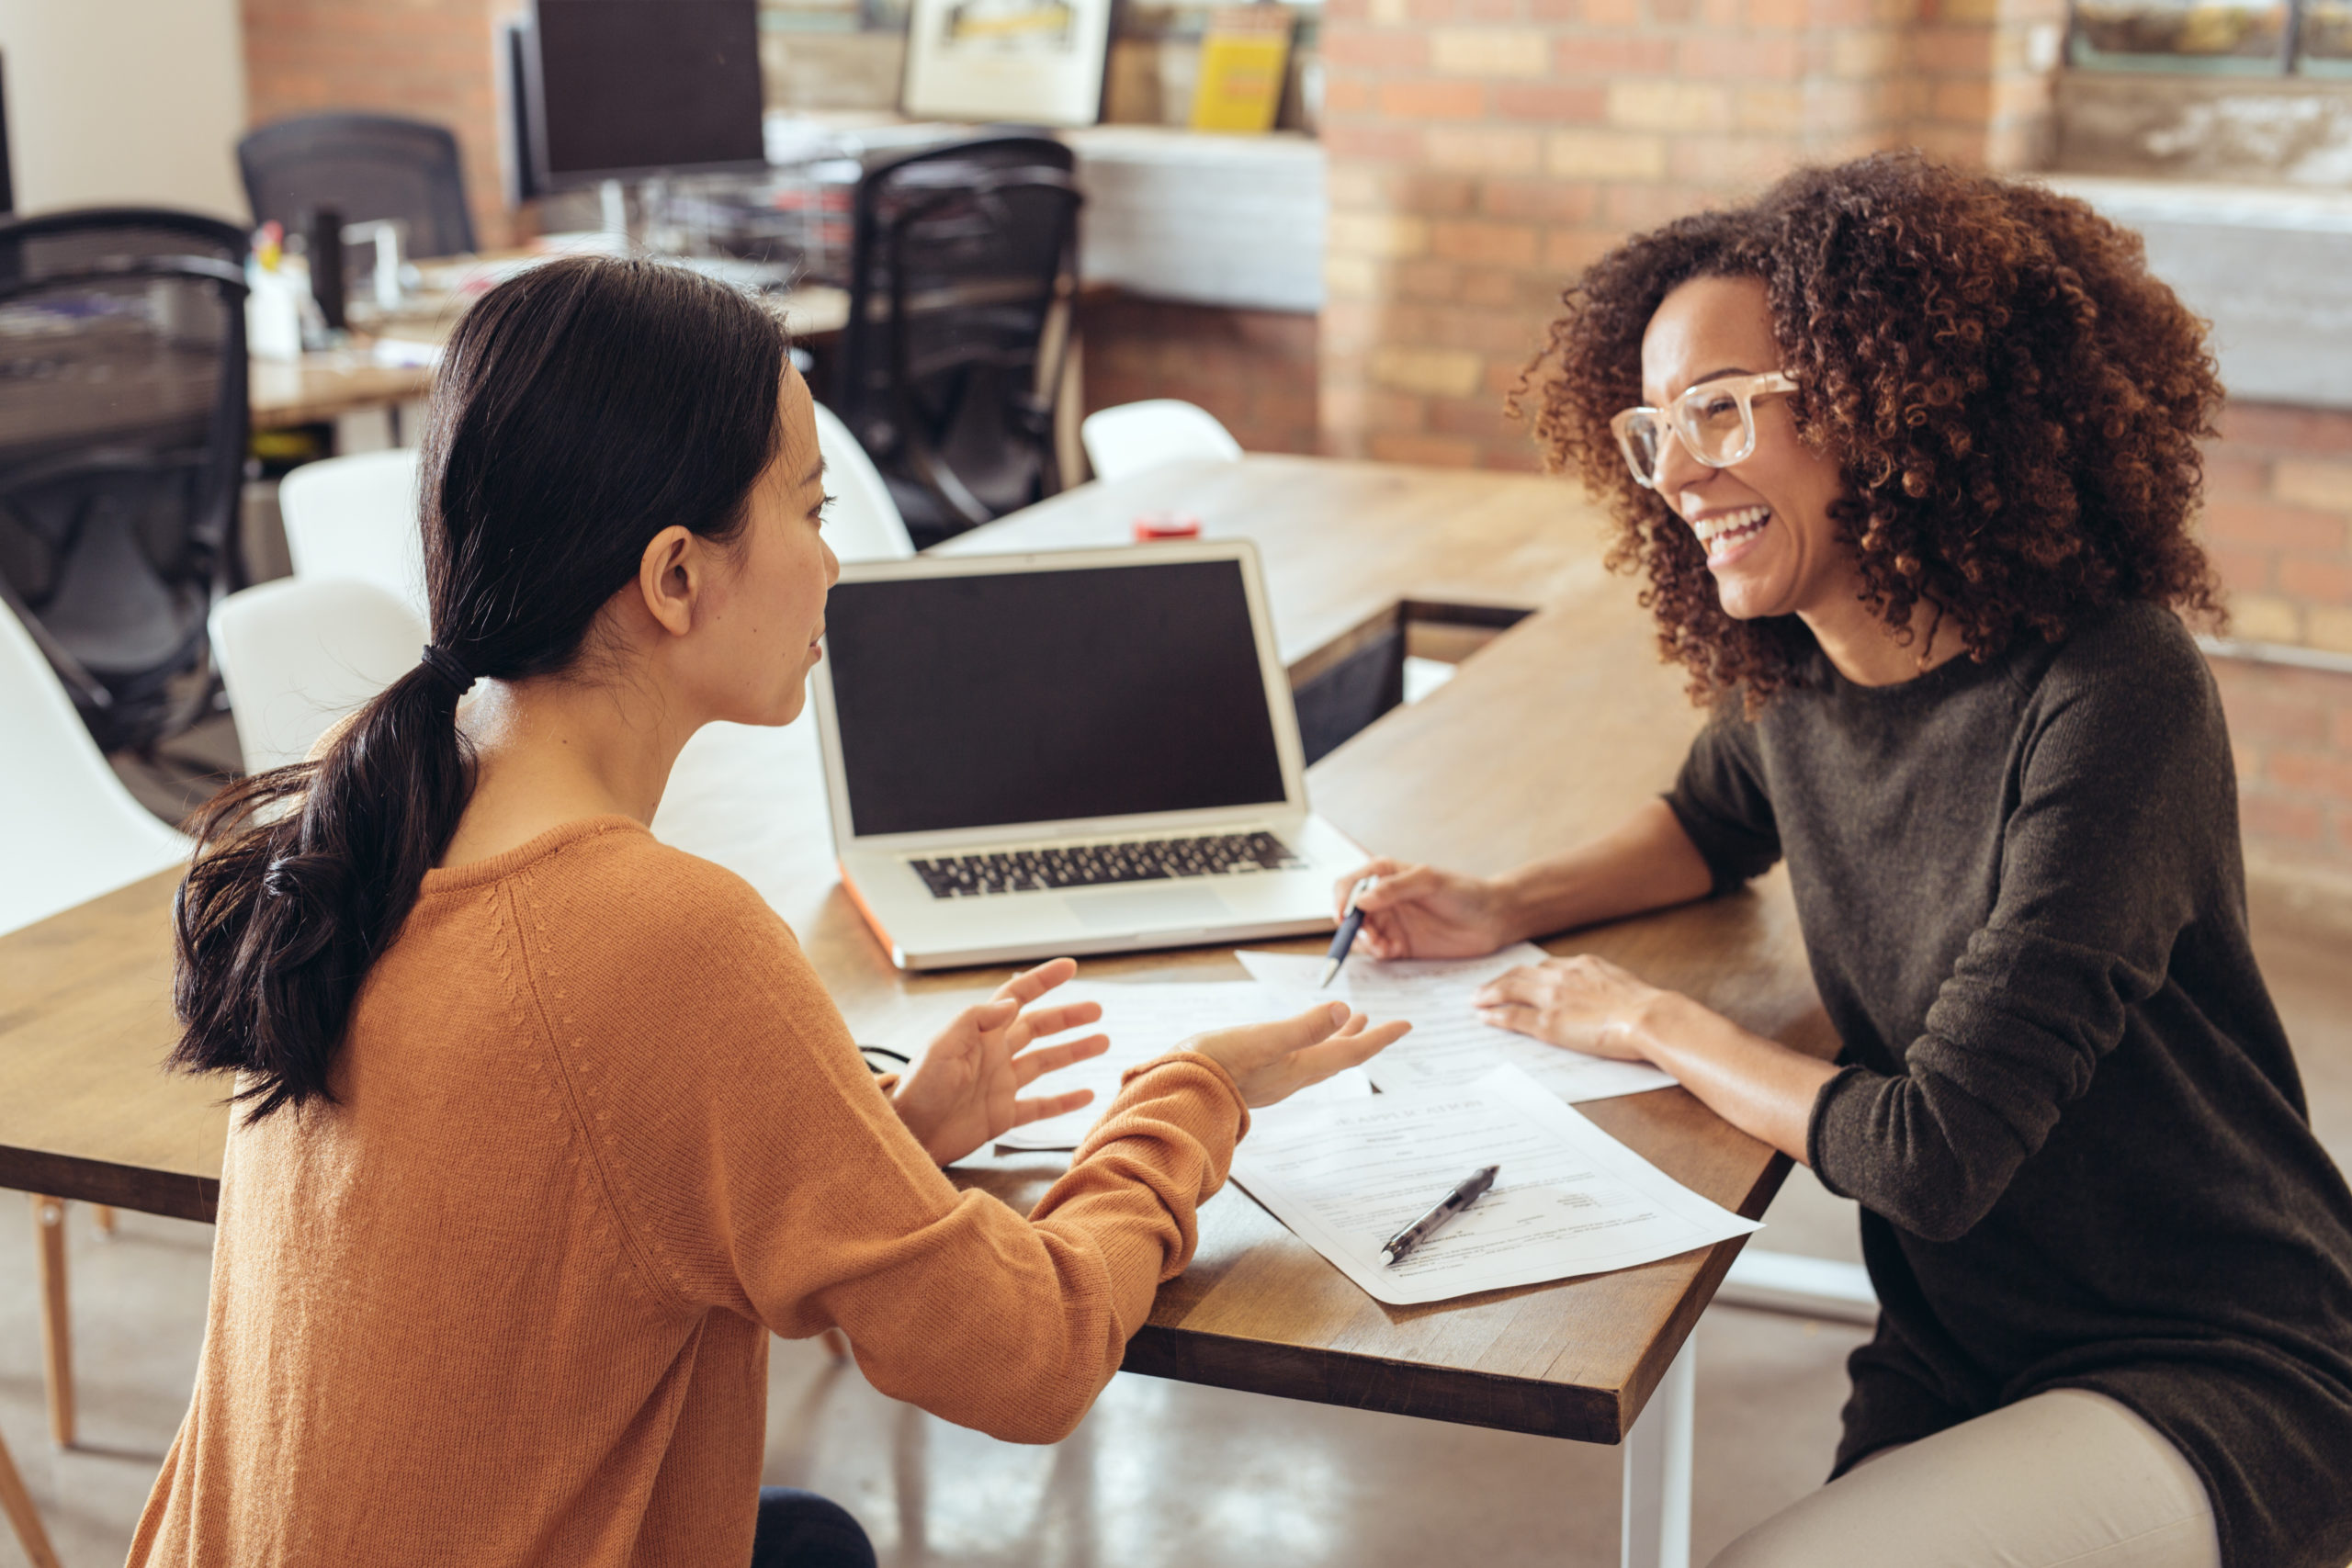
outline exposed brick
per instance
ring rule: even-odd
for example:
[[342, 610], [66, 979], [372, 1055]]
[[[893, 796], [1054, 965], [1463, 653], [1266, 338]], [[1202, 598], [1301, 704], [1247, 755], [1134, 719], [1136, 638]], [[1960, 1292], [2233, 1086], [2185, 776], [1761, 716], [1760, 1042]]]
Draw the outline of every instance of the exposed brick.
[[1553, 84], [1525, 84], [1498, 83], [1492, 88], [1495, 111], [1504, 118], [1559, 123], [1589, 123], [1600, 121], [1606, 111], [1606, 93], [1599, 86]]
[[2278, 585], [2282, 593], [2301, 600], [2335, 605], [2352, 605], [2352, 558], [2316, 559], [2294, 556], [2281, 557], [2277, 563]]
[[1550, 40], [1545, 33], [1519, 30], [1485, 29], [1442, 29], [1430, 36], [1430, 56], [1432, 66], [1440, 73], [1483, 77], [1541, 77], [1547, 72]]
[[1371, 455], [1378, 460], [1440, 467], [1476, 468], [1480, 454], [1476, 444], [1464, 438], [1413, 434], [1375, 434], [1367, 444]]
[[2302, 846], [2324, 844], [2327, 839], [2327, 812], [2315, 803], [2278, 797], [2257, 786], [2242, 794], [2240, 805], [2241, 824], [2248, 837]]
[[1452, 220], [1431, 226], [1431, 249], [1436, 254], [1465, 262], [1482, 262], [1498, 265], [1516, 266], [1532, 265], [1537, 257], [1540, 241], [1536, 228], [1523, 224]]
[[1678, 44], [1674, 72], [1682, 78], [1732, 78], [1747, 81], [1797, 76], [1799, 61], [1799, 40], [1793, 37], [1738, 32], [1707, 33], [1683, 38]]
[[1545, 141], [1545, 166], [1551, 174], [1567, 178], [1600, 180], [1655, 180], [1665, 175], [1667, 166], [1667, 141], [1659, 135], [1594, 130], [1554, 131]]
[[1733, 122], [1733, 94], [1724, 86], [1662, 81], [1615, 83], [1609, 88], [1607, 116], [1611, 123], [1630, 129], [1671, 132], [1728, 129]]
[[2268, 546], [2327, 555], [2344, 549], [2346, 540], [2346, 520], [2344, 515], [2305, 507], [2231, 498], [2210, 501], [2202, 516], [2207, 534], [2216, 540], [2245, 545]]
[[2297, 643], [2303, 639], [2302, 614], [2293, 603], [2272, 594], [2233, 594], [2228, 603], [2232, 622], [2232, 635], [2245, 640]]
[[2276, 558], [2275, 553], [2267, 550], [2238, 547], [2208, 542], [2203, 547], [2227, 588], [2233, 594], [2260, 592], [2275, 587], [2272, 572]]
[[2276, 750], [2267, 754], [2267, 775], [2286, 789], [2302, 795], [2326, 798], [2332, 802], [2352, 803], [2352, 757], [2335, 757], [2301, 750]]
[[2318, 462], [2300, 459], [2282, 461], [2276, 468], [2272, 490], [2281, 501], [2352, 513], [2352, 462]]
[[1484, 117], [1487, 109], [1487, 89], [1480, 82], [1452, 80], [1406, 80], [1381, 82], [1376, 89], [1380, 113], [1405, 118], [1478, 119]]
[[1573, 223], [1588, 222], [1598, 209], [1597, 194], [1587, 185], [1546, 177], [1519, 179], [1494, 178], [1484, 182], [1479, 203], [1482, 210], [1494, 217]]
[[1428, 248], [1428, 223], [1419, 218], [1405, 214], [1351, 214], [1332, 213], [1327, 220], [1327, 250], [1331, 254], [1394, 258], [1422, 254]]
[[2312, 605], [2306, 608], [2304, 615], [2306, 639], [2312, 646], [2330, 651], [2352, 653], [2352, 608], [2324, 605]]
[[1478, 386], [1482, 363], [1479, 355], [1465, 350], [1392, 346], [1376, 349], [1372, 359], [1373, 378], [1393, 389], [1427, 396], [1459, 397], [1467, 395]]
[[2324, 747], [2330, 743], [2330, 713], [2320, 702], [2290, 694], [2242, 690], [2224, 692], [2223, 708], [2233, 737], [2251, 741]]
[[1318, 47], [1328, 72], [1341, 73], [1350, 70], [1382, 71], [1411, 71], [1426, 69], [1429, 60], [1428, 41], [1424, 34], [1397, 31], [1364, 31], [1333, 28], [1326, 31]]
[[1555, 48], [1555, 73], [1569, 76], [1607, 76], [1657, 74], [1670, 71], [1673, 64], [1675, 45], [1670, 39], [1651, 37], [1633, 38], [1598, 36], [1578, 36], [1561, 39]]
[[2272, 465], [2265, 457], [2225, 449], [2217, 446], [2208, 447], [2203, 456], [2203, 468], [2208, 494], [2260, 497], [2270, 493]]
[[1431, 127], [1425, 132], [1425, 152], [1429, 162], [1442, 168], [1471, 169], [1508, 174], [1532, 173], [1539, 166], [1541, 143], [1536, 131], [1480, 127]]

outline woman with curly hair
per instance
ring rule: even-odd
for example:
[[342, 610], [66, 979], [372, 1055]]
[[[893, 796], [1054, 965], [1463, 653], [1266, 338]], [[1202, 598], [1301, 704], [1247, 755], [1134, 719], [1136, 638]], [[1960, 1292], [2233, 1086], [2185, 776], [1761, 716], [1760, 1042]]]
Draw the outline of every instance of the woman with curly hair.
[[1524, 938], [1731, 890], [1785, 858], [1817, 987], [1843, 1045], [1836, 1065], [1801, 1055], [1589, 954], [1511, 971], [1480, 997], [1488, 1021], [1573, 1049], [1657, 1063], [1723, 1115], [1858, 1201], [1880, 1327], [1849, 1360], [1852, 1386], [1830, 1484], [1742, 1537], [1716, 1568], [1838, 1568], [1844, 1564], [2340, 1568], [2352, 1554], [2352, 1194], [2311, 1131], [2296, 1065], [2248, 943], [2231, 750], [2214, 686], [2180, 615], [2215, 615], [2215, 581], [2189, 530], [2220, 392], [2197, 321], [2144, 269], [2138, 242], [2071, 199], [1897, 154], [1792, 175], [1750, 209], [1689, 218], [1621, 246], [1575, 285], [1521, 401], [1553, 458], [1614, 503], [1613, 565], [1643, 572], [1663, 649], [1716, 708], [1670, 791], [1595, 842], [1488, 879], [1378, 860], [1361, 942], [1376, 957], [1471, 956]]

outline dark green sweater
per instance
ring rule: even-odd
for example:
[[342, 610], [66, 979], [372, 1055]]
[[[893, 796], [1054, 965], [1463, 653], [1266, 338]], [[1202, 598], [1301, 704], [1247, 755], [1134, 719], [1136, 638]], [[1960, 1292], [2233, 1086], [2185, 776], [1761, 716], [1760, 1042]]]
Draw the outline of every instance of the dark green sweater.
[[1720, 718], [1699, 737], [1668, 803], [1726, 890], [1785, 855], [1815, 981], [1844, 1052], [1811, 1111], [1807, 1156], [1826, 1187], [1860, 1201], [1864, 1254], [1883, 1307], [1876, 1338], [1856, 1352], [1837, 1474], [1869, 1454], [2053, 1387], [2091, 1388], [2136, 1410], [2179, 1447], [2207, 1484], [2229, 1568], [2341, 1568], [2352, 1555], [2352, 1194], [2311, 1131], [2297, 1067], [2248, 943], [2232, 754], [2211, 672], [2180, 623], [2158, 607], [2133, 604], [2103, 615], [2056, 647], [2029, 636], [1987, 665], [1960, 658], [1895, 687], [1856, 687], [1817, 657], [1810, 682], [1776, 697], [1755, 722]]

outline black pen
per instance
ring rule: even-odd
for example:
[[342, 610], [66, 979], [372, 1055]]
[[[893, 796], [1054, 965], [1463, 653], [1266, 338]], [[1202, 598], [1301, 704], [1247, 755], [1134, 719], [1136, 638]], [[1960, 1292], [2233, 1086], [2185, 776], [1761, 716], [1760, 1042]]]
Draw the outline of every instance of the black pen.
[[1362, 879], [1351, 888], [1344, 908], [1342, 919], [1327, 953], [1327, 965], [1317, 987], [1327, 987], [1340, 971], [1363, 923], [1363, 916], [1357, 904], [1361, 895], [1378, 884], [1378, 876]]
[[1491, 1164], [1472, 1173], [1435, 1207], [1384, 1244], [1383, 1250], [1390, 1254], [1386, 1267], [1394, 1267], [1448, 1222], [1465, 1210], [1492, 1187], [1500, 1167]]

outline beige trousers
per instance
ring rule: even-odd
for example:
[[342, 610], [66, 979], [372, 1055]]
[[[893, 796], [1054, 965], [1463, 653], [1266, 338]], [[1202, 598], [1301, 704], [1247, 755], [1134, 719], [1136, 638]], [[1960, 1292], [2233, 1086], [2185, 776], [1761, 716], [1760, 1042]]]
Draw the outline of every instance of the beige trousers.
[[1741, 1537], [1713, 1560], [1713, 1568], [2220, 1568], [2213, 1513], [2196, 1472], [2163, 1436], [2121, 1404], [2085, 1390], [2060, 1390], [2040, 1394], [1908, 1445], [1883, 1451]]

